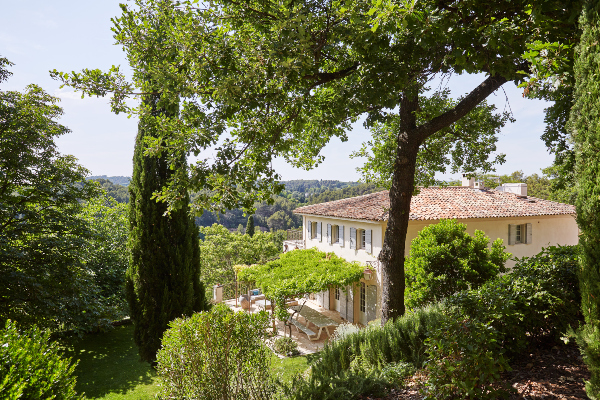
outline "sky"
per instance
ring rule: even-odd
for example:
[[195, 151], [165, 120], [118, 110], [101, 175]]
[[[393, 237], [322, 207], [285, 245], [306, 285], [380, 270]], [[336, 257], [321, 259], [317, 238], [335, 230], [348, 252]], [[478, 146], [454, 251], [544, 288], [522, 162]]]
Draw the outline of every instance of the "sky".
[[[60, 89], [60, 83], [50, 78], [49, 71], [55, 69], [65, 72], [91, 68], [106, 70], [113, 65], [121, 65], [123, 69], [128, 70], [127, 60], [120, 46], [114, 44], [111, 18], [120, 16], [119, 0], [86, 1], [46, 0], [0, 0], [0, 56], [5, 57], [15, 64], [10, 70], [14, 75], [0, 86], [2, 90], [23, 90], [28, 84], [35, 83], [51, 94], [60, 98], [64, 114], [60, 122], [72, 131], [56, 140], [61, 153], [74, 155], [93, 175], [130, 176], [132, 172], [132, 160], [137, 121], [123, 114], [117, 115], [111, 113], [107, 98], [84, 98], [67, 87]], [[520, 169], [526, 174], [541, 173], [541, 169], [551, 165], [553, 158], [547, 151], [540, 137], [544, 130], [543, 111], [549, 104], [544, 101], [524, 99], [521, 90], [510, 82], [488, 98], [488, 102], [495, 104], [499, 111], [511, 110], [516, 122], [508, 124], [501, 130], [497, 146], [498, 152], [506, 154], [506, 162], [496, 168], [498, 174], [509, 174]], [[370, 134], [359, 121], [348, 134], [348, 141], [343, 143], [335, 137], [323, 150], [325, 161], [318, 167], [309, 171], [293, 168], [281, 160], [274, 161], [273, 166], [284, 180], [301, 179], [326, 179], [356, 182], [361, 177], [355, 168], [361, 164], [361, 159], [350, 159], [349, 155], [370, 138]], [[453, 76], [449, 85], [453, 96], [460, 96], [470, 91], [484, 79], [483, 75]], [[460, 174], [448, 174], [438, 179], [458, 179]]]

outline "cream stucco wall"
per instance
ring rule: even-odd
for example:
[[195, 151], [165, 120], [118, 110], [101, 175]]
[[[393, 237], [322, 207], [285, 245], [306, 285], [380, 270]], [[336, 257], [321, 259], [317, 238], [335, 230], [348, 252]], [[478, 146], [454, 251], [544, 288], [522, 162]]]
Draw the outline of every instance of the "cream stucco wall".
[[[334, 218], [329, 218], [313, 216], [303, 216], [303, 237], [306, 248], [311, 248], [315, 247], [322, 251], [328, 252], [332, 252], [350, 261], [358, 261], [362, 263], [369, 261], [375, 261], [381, 249], [383, 241], [383, 232], [381, 223]], [[369, 254], [365, 249], [350, 249], [350, 227], [358, 229], [372, 230], [372, 247], [373, 253]], [[327, 224], [344, 226], [344, 240], [343, 244], [329, 244], [327, 240]], [[320, 242], [317, 238], [311, 239], [308, 234], [308, 228], [307, 221], [322, 223], [322, 239]]]
[[[467, 224], [467, 233], [472, 234], [477, 230], [482, 230], [492, 241], [498, 238], [503, 240], [507, 252], [513, 254], [513, 258], [508, 261], [506, 266], [512, 268], [515, 263], [514, 258], [528, 257], [539, 253], [543, 248], [552, 245], [574, 245], [578, 243], [579, 230], [573, 215], [559, 215], [557, 216], [547, 216], [502, 218], [466, 219], [457, 221]], [[306, 249], [315, 247], [322, 251], [332, 252], [350, 261], [358, 261], [362, 263], [376, 261], [381, 250], [387, 222], [373, 222], [356, 220], [304, 215], [303, 220], [303, 236]], [[527, 224], [532, 223], [532, 244], [524, 244], [508, 245], [508, 224]], [[364, 249], [350, 249], [350, 227], [358, 229], [371, 229], [373, 250], [372, 254], [367, 253]], [[407, 233], [405, 255], [409, 254], [411, 242], [424, 227], [439, 222], [437, 219], [428, 221], [410, 221]], [[327, 224], [344, 225], [344, 245], [328, 243], [326, 234], [327, 230]], [[381, 269], [377, 267], [375, 276], [366, 284], [375, 284], [377, 288], [377, 318], [381, 318]], [[323, 223], [322, 240], [310, 239], [308, 234], [307, 221]], [[355, 296], [354, 310], [358, 309], [357, 296]], [[355, 310], [355, 321], [359, 320]]]
[[[508, 261], [506, 266], [511, 269], [515, 264], [515, 258], [529, 257], [539, 253], [543, 248], [552, 245], [574, 245], [578, 243], [579, 231], [574, 216], [566, 215], [546, 216], [503, 218], [469, 219], [457, 220], [466, 225], [468, 234], [474, 234], [475, 230], [482, 230], [492, 241], [498, 238], [503, 240], [507, 252], [513, 254], [513, 258]], [[532, 223], [532, 244], [522, 244], [508, 245], [508, 224], [527, 224]], [[405, 255], [409, 254], [411, 241], [417, 236], [418, 232], [426, 226], [439, 221], [410, 221], [408, 228]]]

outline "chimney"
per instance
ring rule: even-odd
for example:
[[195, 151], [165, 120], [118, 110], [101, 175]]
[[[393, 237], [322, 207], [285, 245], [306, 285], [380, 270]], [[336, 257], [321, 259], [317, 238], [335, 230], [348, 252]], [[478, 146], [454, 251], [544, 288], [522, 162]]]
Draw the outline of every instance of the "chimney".
[[462, 174], [462, 186], [465, 187], [469, 187], [473, 188], [475, 184], [475, 179], [474, 177], [468, 178], [467, 174]]
[[502, 191], [516, 194], [520, 196], [527, 196], [527, 184], [525, 183], [504, 183], [503, 185], [495, 189]]

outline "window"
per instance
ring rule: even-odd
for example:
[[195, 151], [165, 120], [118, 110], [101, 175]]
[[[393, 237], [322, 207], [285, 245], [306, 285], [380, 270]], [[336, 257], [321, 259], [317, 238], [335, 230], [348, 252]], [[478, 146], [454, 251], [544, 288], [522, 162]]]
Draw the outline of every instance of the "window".
[[360, 293], [360, 312], [363, 312], [363, 314], [366, 310], [366, 284], [363, 282], [361, 282]]
[[336, 285], [335, 292], [335, 300], [340, 300], [340, 288], [337, 286]]
[[368, 253], [372, 253], [372, 230], [358, 229], [354, 228], [350, 228], [350, 249], [363, 249]]
[[335, 233], [335, 243], [340, 245], [343, 246], [344, 240], [344, 226], [342, 225], [336, 225]]
[[509, 245], [526, 244], [532, 244], [532, 223], [526, 224], [509, 224], [509, 238], [508, 243]]

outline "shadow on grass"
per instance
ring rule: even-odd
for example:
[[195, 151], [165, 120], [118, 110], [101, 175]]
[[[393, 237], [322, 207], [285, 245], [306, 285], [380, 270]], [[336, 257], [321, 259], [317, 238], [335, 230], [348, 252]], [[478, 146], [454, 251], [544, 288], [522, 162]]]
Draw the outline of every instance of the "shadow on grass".
[[158, 379], [155, 371], [146, 363], [139, 360], [138, 352], [133, 340], [133, 325], [117, 326], [109, 332], [89, 334], [82, 339], [71, 339], [66, 343], [67, 349], [64, 355], [80, 361], [76, 368], [77, 382], [76, 390], [80, 393], [85, 392], [86, 398], [103, 398], [110, 394], [123, 395], [133, 391], [134, 398], [151, 397], [158, 392]]

